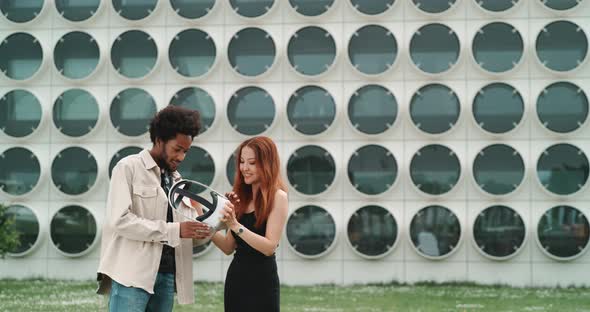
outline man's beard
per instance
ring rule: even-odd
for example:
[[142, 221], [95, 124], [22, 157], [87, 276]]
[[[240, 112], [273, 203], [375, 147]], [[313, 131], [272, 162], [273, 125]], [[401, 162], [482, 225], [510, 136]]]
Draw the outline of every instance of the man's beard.
[[168, 156], [167, 155], [165, 151], [161, 151], [163, 152], [159, 155], [159, 159], [156, 161], [159, 167], [164, 170], [168, 172], [171, 172], [172, 170], [166, 160]]

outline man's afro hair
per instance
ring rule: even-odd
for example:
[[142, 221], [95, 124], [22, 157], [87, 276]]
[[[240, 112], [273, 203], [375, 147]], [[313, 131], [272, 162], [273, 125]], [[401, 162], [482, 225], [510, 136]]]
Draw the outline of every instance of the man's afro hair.
[[189, 135], [193, 138], [198, 135], [201, 129], [200, 113], [195, 110], [191, 110], [180, 106], [168, 105], [167, 107], [159, 111], [150, 122], [149, 130], [151, 142], [155, 144], [157, 138], [159, 138], [165, 142], [173, 138], [175, 138], [178, 133]]

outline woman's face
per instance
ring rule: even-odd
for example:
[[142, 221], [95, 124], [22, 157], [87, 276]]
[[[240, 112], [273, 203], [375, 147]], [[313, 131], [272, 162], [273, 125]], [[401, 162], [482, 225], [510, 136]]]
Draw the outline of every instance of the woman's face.
[[244, 182], [247, 184], [255, 184], [259, 182], [259, 177], [257, 171], [256, 156], [254, 152], [250, 147], [247, 146], [242, 148], [240, 158], [239, 170], [244, 178]]

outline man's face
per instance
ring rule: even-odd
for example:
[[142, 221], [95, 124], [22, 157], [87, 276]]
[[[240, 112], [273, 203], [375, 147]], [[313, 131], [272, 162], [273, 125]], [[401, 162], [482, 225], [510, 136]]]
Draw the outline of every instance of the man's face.
[[191, 136], [178, 133], [176, 137], [169, 140], [165, 143], [159, 139], [158, 140], [159, 157], [156, 161], [161, 168], [171, 172], [177, 170], [178, 166], [184, 159], [193, 141]]

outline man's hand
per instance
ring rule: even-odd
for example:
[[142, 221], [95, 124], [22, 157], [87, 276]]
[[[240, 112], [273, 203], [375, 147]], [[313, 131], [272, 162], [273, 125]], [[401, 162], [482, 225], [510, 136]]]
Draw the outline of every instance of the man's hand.
[[208, 237], [210, 234], [210, 230], [208, 225], [204, 223], [195, 221], [186, 221], [180, 223], [180, 238], [202, 239]]

